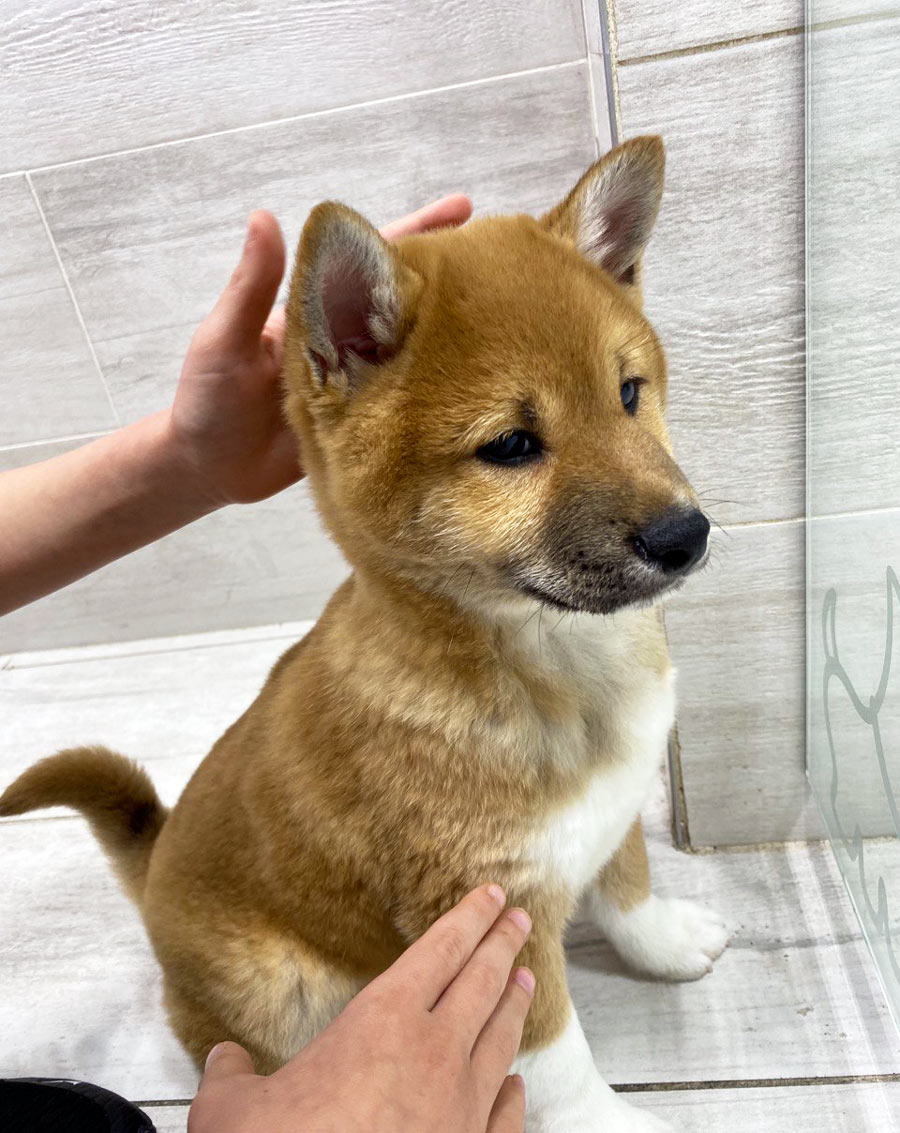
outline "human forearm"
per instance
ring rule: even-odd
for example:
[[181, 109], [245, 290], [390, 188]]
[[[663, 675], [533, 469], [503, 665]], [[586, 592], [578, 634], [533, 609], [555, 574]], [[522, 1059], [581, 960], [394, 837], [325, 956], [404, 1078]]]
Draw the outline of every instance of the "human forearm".
[[0, 475], [0, 614], [7, 613], [169, 533], [215, 509], [216, 501], [201, 485], [173, 442], [169, 410], [146, 418], [69, 453]]

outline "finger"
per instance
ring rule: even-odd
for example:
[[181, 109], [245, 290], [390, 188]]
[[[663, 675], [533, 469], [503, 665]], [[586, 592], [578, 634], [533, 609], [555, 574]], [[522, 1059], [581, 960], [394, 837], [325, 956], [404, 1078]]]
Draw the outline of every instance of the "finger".
[[206, 1084], [242, 1074], [254, 1075], [255, 1071], [252, 1059], [248, 1052], [238, 1044], [234, 1042], [226, 1041], [218, 1044], [212, 1048], [208, 1054], [201, 1083], [201, 1087]]
[[478, 1080], [483, 1080], [488, 1088], [508, 1071], [518, 1052], [525, 1020], [533, 1000], [535, 981], [533, 973], [527, 968], [520, 967], [513, 973], [495, 1009], [484, 1026], [472, 1050], [471, 1063]]
[[511, 968], [531, 929], [531, 920], [523, 909], [512, 909], [497, 921], [476, 949], [469, 961], [449, 986], [435, 1007], [434, 1014], [446, 1018], [454, 1031], [465, 1035], [473, 1046], [507, 990]]
[[466, 896], [452, 909], [439, 918], [376, 982], [404, 999], [412, 999], [426, 1010], [431, 1010], [442, 994], [468, 961], [480, 942], [500, 915], [505, 901], [503, 890], [497, 885], [483, 885]]
[[240, 261], [206, 322], [208, 331], [213, 335], [217, 345], [224, 350], [250, 353], [258, 350], [260, 337], [272, 309], [285, 268], [285, 250], [283, 238], [277, 222], [272, 214], [264, 210], [256, 210], [248, 219], [247, 234]]
[[524, 1080], [518, 1075], [506, 1077], [498, 1094], [488, 1121], [486, 1133], [523, 1133], [526, 1101]]
[[389, 223], [380, 230], [385, 240], [395, 240], [402, 236], [424, 232], [437, 227], [462, 225], [472, 214], [472, 204], [469, 198], [462, 194], [454, 194], [435, 201], [404, 217]]

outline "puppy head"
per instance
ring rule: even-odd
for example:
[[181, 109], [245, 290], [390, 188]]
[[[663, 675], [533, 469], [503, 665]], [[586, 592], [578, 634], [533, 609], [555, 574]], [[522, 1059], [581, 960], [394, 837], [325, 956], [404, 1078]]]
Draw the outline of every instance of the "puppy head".
[[534, 598], [561, 608], [603, 613], [655, 598], [681, 580], [704, 554], [709, 526], [673, 457], [665, 427], [666, 369], [660, 344], [640, 309], [639, 262], [659, 208], [664, 153], [659, 138], [638, 138], [617, 148], [588, 170], [565, 200], [540, 220], [524, 216], [491, 218], [388, 245], [360, 215], [331, 202], [314, 209], [301, 237], [287, 312], [285, 371], [287, 412], [301, 439], [304, 459], [323, 517], [352, 563], [483, 608]]

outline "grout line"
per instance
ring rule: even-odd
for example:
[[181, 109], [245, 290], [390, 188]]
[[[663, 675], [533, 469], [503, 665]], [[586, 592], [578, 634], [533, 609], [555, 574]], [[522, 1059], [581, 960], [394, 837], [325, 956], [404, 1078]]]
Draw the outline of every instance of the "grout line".
[[618, 59], [619, 66], [627, 66], [651, 62], [662, 61], [691, 56], [719, 50], [779, 39], [804, 32], [804, 27], [801, 25], [747, 36], [701, 44], [654, 53]]
[[0, 455], [7, 452], [15, 451], [47, 445], [65, 443], [73, 441], [86, 441], [96, 439], [114, 432], [114, 428], [109, 430], [97, 431], [35, 440], [0, 446]]
[[692, 848], [689, 826], [689, 816], [685, 793], [679, 734], [676, 720], [670, 732], [668, 746], [668, 766], [670, 793], [670, 819], [672, 842], [677, 849], [690, 853]]
[[112, 412], [115, 423], [121, 427], [122, 422], [101, 367], [70, 281], [41, 203], [32, 181], [31, 174], [26, 172], [25, 178], [42, 222], [67, 290], [86, 343]]
[[726, 523], [722, 525], [722, 530], [726, 531], [754, 527], [760, 527], [801, 523], [806, 522], [806, 517], [802, 515], [801, 516], [743, 521], [738, 521], [731, 523]]
[[553, 72], [585, 65], [585, 59], [581, 57], [574, 60], [490, 76], [338, 106], [288, 116], [149, 144], [36, 167], [27, 174], [49, 172], [64, 168], [197, 142], [312, 119], [320, 118], [413, 99], [423, 98], [436, 94], [490, 85], [512, 79]]
[[659, 52], [619, 59], [619, 65], [624, 66], [675, 59], [725, 49], [783, 38], [803, 33], [832, 30], [895, 19], [900, 15], [900, 8], [896, 8], [883, 12], [839, 18], [820, 22], [814, 22], [807, 27], [802, 25], [730, 39], [722, 40]]
[[53, 649], [13, 652], [0, 656], [0, 671], [6, 671], [75, 663], [79, 664], [116, 658], [176, 653], [282, 640], [299, 640], [313, 628], [316, 619], [304, 619], [291, 622], [277, 623], [176, 635], [70, 646]]
[[849, 518], [855, 518], [861, 516], [877, 516], [887, 514], [894, 512], [900, 512], [900, 508], [895, 505], [866, 509], [811, 515], [807, 515], [806, 519], [812, 524], [822, 520]]
[[803, 1086], [814, 1086], [893, 1083], [900, 1082], [900, 1073], [887, 1073], [883, 1074], [822, 1076], [814, 1077], [713, 1080], [617, 1084], [612, 1086], [615, 1091], [624, 1093], [700, 1091], [707, 1090], [734, 1090], [758, 1088], [783, 1088]]

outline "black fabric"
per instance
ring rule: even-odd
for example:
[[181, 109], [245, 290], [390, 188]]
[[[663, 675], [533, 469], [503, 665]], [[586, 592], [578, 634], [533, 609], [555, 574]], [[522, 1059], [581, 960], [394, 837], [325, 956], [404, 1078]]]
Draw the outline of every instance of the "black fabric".
[[141, 1110], [117, 1095], [92, 1084], [54, 1079], [0, 1079], [0, 1133], [155, 1133], [155, 1126]]

